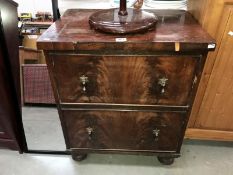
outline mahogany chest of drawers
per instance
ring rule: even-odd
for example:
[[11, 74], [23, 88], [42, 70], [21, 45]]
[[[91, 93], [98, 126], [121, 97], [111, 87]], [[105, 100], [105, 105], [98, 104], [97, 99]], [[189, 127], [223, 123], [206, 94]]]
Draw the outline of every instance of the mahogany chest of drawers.
[[144, 33], [129, 35], [116, 35], [106, 34], [95, 31], [89, 27], [88, 18], [95, 10], [73, 10], [66, 11], [61, 19], [54, 23], [38, 40], [38, 48], [44, 50], [59, 113], [68, 150], [70, 150], [74, 159], [79, 160], [83, 159], [87, 153], [136, 153], [156, 155], [163, 164], [171, 164], [175, 158], [180, 156], [180, 151], [190, 112], [208, 51], [215, 47], [214, 40], [205, 32], [201, 28], [189, 13], [184, 11], [151, 11], [160, 17], [155, 30]]

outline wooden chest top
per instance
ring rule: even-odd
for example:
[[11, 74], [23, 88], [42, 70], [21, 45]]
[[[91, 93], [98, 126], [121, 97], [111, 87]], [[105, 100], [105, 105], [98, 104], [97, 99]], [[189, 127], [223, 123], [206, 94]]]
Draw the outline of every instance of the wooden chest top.
[[[100, 45], [104, 43], [112, 43], [118, 46], [122, 45], [126, 45], [139, 44], [139, 49], [141, 46], [154, 47], [155, 44], [156, 46], [152, 49], [157, 50], [160, 48], [167, 48], [166, 51], [170, 51], [174, 50], [174, 43], [180, 43], [181, 47], [181, 50], [192, 50], [188, 48], [193, 48], [205, 50], [209, 50], [208, 44], [216, 43], [201, 27], [198, 23], [191, 15], [189, 12], [178, 10], [146, 10], [155, 14], [159, 17], [159, 21], [157, 24], [155, 29], [146, 33], [135, 34], [127, 35], [119, 35], [107, 34], [95, 31], [95, 30], [90, 28], [88, 21], [89, 17], [92, 13], [96, 12], [98, 10], [85, 10], [71, 9], [66, 11], [62, 18], [54, 23], [38, 40], [37, 44], [39, 49], [48, 50], [84, 50], [92, 44], [95, 44], [93, 48], [100, 49], [104, 47], [97, 47], [98, 43]], [[119, 38], [126, 38], [126, 42], [118, 42], [116, 39]]]

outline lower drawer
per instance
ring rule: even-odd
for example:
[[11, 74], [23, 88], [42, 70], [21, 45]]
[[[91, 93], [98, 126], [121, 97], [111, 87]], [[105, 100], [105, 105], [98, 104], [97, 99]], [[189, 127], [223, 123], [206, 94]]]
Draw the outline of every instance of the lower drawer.
[[182, 130], [185, 113], [157, 112], [129, 112], [89, 111], [71, 111], [67, 110], [63, 112], [64, 120], [66, 128], [66, 132], [68, 140], [68, 148], [103, 149], [119, 149], [128, 150], [169, 151], [176, 151], [177, 149], [179, 140], [182, 135]]

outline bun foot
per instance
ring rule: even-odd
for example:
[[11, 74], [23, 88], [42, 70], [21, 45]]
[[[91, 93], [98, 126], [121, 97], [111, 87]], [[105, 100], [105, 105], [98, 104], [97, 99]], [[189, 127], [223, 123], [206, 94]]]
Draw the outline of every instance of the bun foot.
[[87, 154], [72, 154], [72, 159], [76, 161], [81, 161], [87, 158]]
[[170, 165], [174, 163], [174, 158], [170, 157], [159, 157], [158, 155], [157, 159], [158, 157], [159, 162], [165, 165]]

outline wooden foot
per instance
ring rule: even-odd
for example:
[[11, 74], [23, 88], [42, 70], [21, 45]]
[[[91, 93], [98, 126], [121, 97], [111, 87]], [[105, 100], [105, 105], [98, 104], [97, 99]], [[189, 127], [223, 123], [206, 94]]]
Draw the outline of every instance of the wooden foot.
[[158, 155], [157, 159], [158, 157], [159, 162], [165, 165], [170, 165], [174, 163], [174, 158], [170, 157], [159, 157]]
[[87, 155], [88, 154], [76, 154], [72, 153], [72, 159], [76, 161], [81, 161], [85, 159], [86, 159]]

